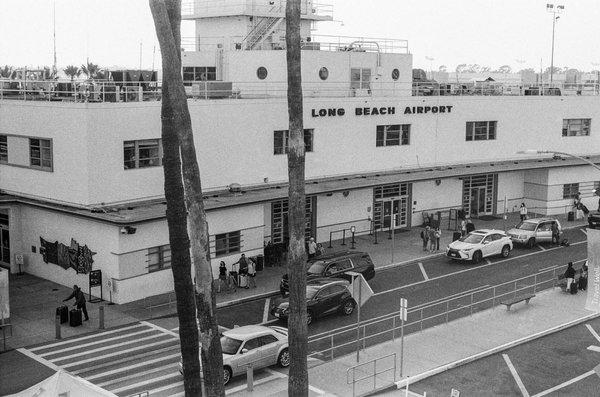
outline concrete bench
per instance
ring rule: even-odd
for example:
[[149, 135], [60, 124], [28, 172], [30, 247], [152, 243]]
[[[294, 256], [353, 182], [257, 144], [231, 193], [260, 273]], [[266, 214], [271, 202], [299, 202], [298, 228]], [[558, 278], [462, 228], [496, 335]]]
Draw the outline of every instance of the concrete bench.
[[506, 306], [508, 312], [510, 309], [511, 305], [522, 301], [526, 301], [526, 304], [528, 304], [530, 299], [531, 299], [536, 296], [534, 295], [536, 294], [523, 294], [525, 295], [520, 295], [510, 299], [503, 300], [499, 303]]

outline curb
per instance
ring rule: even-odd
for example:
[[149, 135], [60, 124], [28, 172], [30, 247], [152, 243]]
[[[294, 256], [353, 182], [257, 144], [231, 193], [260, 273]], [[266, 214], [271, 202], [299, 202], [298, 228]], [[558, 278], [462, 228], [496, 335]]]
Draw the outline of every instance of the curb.
[[451, 369], [492, 355], [504, 350], [517, 346], [562, 330], [596, 318], [600, 317], [600, 313], [594, 313], [551, 328], [504, 344], [459, 360], [443, 365], [433, 369], [397, 382], [395, 384], [398, 389], [405, 387], [409, 384], [413, 384], [420, 381]]

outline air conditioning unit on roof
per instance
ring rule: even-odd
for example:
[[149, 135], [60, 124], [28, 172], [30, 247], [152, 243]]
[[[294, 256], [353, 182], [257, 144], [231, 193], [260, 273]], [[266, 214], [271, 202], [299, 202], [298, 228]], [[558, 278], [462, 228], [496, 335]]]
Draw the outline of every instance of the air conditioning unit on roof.
[[233, 184], [228, 185], [228, 189], [230, 193], [241, 193], [242, 189], [241, 190], [241, 185], [237, 183], [231, 183]]

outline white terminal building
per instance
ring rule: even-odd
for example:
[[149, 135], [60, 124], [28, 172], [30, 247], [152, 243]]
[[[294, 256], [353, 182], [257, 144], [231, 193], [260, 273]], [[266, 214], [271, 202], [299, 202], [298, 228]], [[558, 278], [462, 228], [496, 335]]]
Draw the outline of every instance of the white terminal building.
[[[516, 211], [522, 201], [534, 212], [551, 215], [570, 211], [574, 195], [579, 192], [587, 206], [595, 210], [600, 176], [593, 168], [574, 158], [516, 154], [525, 149], [557, 150], [600, 161], [600, 134], [590, 128], [600, 117], [599, 95], [528, 95], [511, 90], [509, 95], [483, 95], [478, 92], [424, 96], [412, 86], [412, 58], [405, 40], [311, 36], [314, 23], [333, 20], [332, 7], [303, 0], [301, 25], [306, 161], [306, 234], [328, 242], [331, 232], [355, 227], [358, 234], [376, 229], [407, 228], [422, 224], [422, 213], [462, 209], [473, 218]], [[160, 101], [144, 92], [134, 101], [123, 101], [120, 96], [95, 95], [95, 100], [78, 100], [79, 96], [46, 101], [21, 91], [12, 96], [5, 90], [0, 99], [0, 264], [15, 273], [21, 270], [67, 286], [78, 284], [87, 292], [89, 270], [59, 265], [46, 257], [57, 245], [87, 247], [93, 254], [92, 270], [101, 270], [105, 299], [110, 289], [114, 303], [123, 303], [173, 290], [162, 164]], [[287, 157], [288, 118], [286, 92], [285, 2], [262, 0], [202, 0], [183, 5], [183, 19], [196, 21], [196, 38], [183, 40], [183, 75], [190, 96], [189, 103], [209, 225], [211, 258], [215, 278], [220, 260], [232, 264], [244, 253], [248, 256], [262, 254], [266, 243], [284, 244], [287, 234]]]

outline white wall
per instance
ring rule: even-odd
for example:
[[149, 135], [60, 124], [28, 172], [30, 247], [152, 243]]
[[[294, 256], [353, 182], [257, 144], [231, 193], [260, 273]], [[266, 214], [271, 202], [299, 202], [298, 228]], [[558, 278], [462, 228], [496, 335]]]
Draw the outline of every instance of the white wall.
[[[496, 209], [499, 214], [503, 213], [505, 204], [505, 197], [506, 199], [506, 212], [512, 212], [517, 210], [523, 200], [524, 194], [524, 171], [514, 171], [516, 172], [500, 173], [498, 175], [498, 193]], [[529, 207], [529, 203], [525, 204]]]
[[[337, 231], [343, 229], [348, 229], [353, 225], [356, 229], [356, 234], [364, 234], [369, 232], [370, 224], [368, 220], [369, 217], [373, 218], [373, 189], [363, 189], [359, 190], [351, 190], [346, 198], [342, 192], [335, 192], [331, 196], [321, 195], [317, 196], [317, 242], [329, 242], [330, 232]], [[343, 238], [341, 233], [335, 233], [332, 238], [334, 240]], [[347, 231], [346, 237], [350, 236]], [[370, 212], [366, 211], [370, 208]]]
[[444, 211], [453, 208], [458, 208], [462, 207], [462, 181], [457, 178], [450, 178], [446, 179], [442, 179], [440, 185], [436, 185], [434, 180], [415, 182], [412, 183], [412, 201], [409, 205], [409, 211], [412, 205], [412, 213], [410, 226], [417, 226], [422, 225], [423, 221], [422, 211], [428, 212], [430, 214], [439, 211]]

